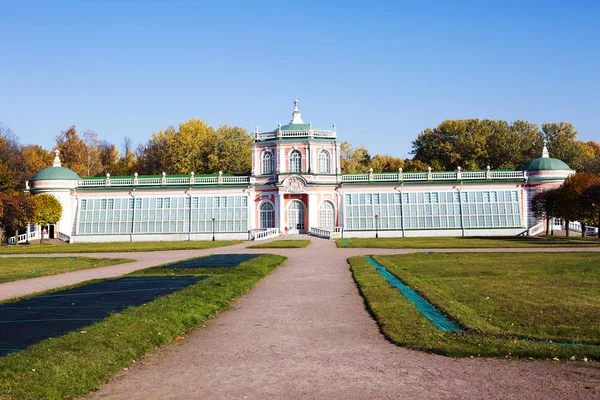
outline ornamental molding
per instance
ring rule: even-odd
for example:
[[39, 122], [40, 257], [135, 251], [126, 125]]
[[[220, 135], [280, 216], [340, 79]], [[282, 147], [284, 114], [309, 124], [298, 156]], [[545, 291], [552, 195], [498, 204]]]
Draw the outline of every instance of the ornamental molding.
[[293, 175], [285, 179], [282, 184], [283, 191], [290, 193], [305, 193], [307, 190], [307, 186], [306, 188], [307, 182], [302, 177], [297, 175]]

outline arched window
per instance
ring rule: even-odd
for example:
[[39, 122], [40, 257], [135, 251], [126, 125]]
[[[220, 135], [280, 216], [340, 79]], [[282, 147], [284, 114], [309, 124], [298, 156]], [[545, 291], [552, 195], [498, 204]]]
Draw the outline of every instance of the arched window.
[[319, 154], [318, 160], [319, 170], [318, 168], [319, 173], [329, 173], [331, 172], [330, 165], [330, 156], [328, 151], [326, 150], [322, 150]]
[[260, 207], [259, 213], [260, 219], [260, 228], [265, 229], [274, 228], [274, 213], [273, 204], [265, 202]]
[[335, 228], [335, 212], [334, 205], [329, 201], [323, 201], [319, 208], [319, 228]]
[[266, 151], [263, 153], [262, 162], [262, 174], [264, 175], [268, 175], [273, 173], [273, 160], [272, 155], [270, 152]]
[[290, 160], [290, 172], [301, 172], [302, 157], [300, 151], [296, 150], [291, 151]]

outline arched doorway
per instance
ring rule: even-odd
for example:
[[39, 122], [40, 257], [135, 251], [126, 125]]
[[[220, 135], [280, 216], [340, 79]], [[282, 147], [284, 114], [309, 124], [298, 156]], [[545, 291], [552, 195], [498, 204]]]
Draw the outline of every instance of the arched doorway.
[[274, 209], [272, 203], [265, 202], [260, 206], [259, 213], [260, 229], [268, 229], [274, 227]]
[[319, 227], [326, 229], [335, 227], [335, 209], [333, 203], [325, 199], [321, 204], [319, 208]]
[[293, 200], [295, 201], [290, 202], [287, 208], [287, 225], [289, 229], [288, 233], [292, 234], [305, 233], [305, 224], [304, 220], [305, 210], [303, 203], [297, 200]]

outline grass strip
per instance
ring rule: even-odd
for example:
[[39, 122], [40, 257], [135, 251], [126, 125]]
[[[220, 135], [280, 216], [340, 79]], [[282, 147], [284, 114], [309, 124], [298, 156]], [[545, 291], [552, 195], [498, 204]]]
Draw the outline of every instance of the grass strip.
[[249, 246], [246, 248], [305, 248], [310, 244], [310, 240], [276, 240], [256, 245]]
[[[505, 255], [513, 259], [497, 260], [498, 254], [476, 254], [480, 259], [463, 259], [467, 254], [440, 254], [373, 257], [381, 264], [440, 310], [465, 328], [465, 332], [444, 332], [437, 329], [405, 298], [380, 275], [363, 256], [349, 258], [352, 273], [367, 306], [386, 337], [396, 344], [415, 349], [456, 357], [475, 357], [480, 356], [536, 358], [565, 360], [571, 358], [600, 360], [600, 346], [564, 346], [560, 343], [583, 343], [595, 345], [600, 341], [597, 316], [600, 311], [600, 295], [597, 290], [599, 272], [588, 273], [600, 260], [600, 255], [589, 255], [553, 253], [552, 257], [559, 256], [557, 262], [548, 262], [548, 255], [537, 253]], [[580, 287], [583, 292], [572, 294], [573, 286]], [[583, 256], [569, 263], [568, 259], [574, 256]], [[566, 292], [571, 292], [570, 296], [562, 296]], [[531, 272], [533, 264], [537, 270]]]
[[45, 254], [68, 253], [93, 253], [116, 252], [144, 252], [157, 251], [180, 250], [199, 250], [232, 245], [242, 243], [242, 241], [235, 241], [188, 241], [170, 242], [166, 241], [152, 242], [120, 242], [98, 243], [76, 243], [65, 245], [57, 245], [45, 243], [41, 244], [23, 244], [16, 246], [0, 246], [0, 254]]
[[131, 262], [136, 261], [131, 259], [109, 258], [69, 257], [38, 257], [22, 258], [0, 258], [0, 283], [4, 283], [14, 281], [58, 274], [68, 272], [102, 267]]
[[[270, 273], [287, 258], [276, 255], [263, 255], [231, 269], [221, 269], [213, 275], [214, 269], [200, 269], [177, 271], [162, 270], [163, 275], [185, 274], [190, 275], [212, 275], [207, 279], [203, 280], [179, 292], [165, 296], [139, 307], [130, 308], [120, 313], [112, 315], [102, 321], [63, 336], [43, 341], [25, 350], [0, 358], [0, 399], [56, 399], [82, 396], [95, 389], [145, 354], [162, 345], [175, 339], [180, 340], [190, 331], [229, 306], [233, 300], [250, 290], [259, 280]], [[136, 271], [132, 276], [145, 275], [144, 271]], [[155, 268], [151, 273], [155, 275], [159, 269]]]
[[355, 238], [337, 239], [336, 244], [338, 248], [387, 248], [391, 249], [414, 248], [421, 248], [425, 249], [434, 248], [528, 248], [561, 247], [596, 247], [600, 246], [600, 242], [586, 241], [555, 237], [523, 237], [512, 236], [510, 237], [420, 237], [398, 238]]

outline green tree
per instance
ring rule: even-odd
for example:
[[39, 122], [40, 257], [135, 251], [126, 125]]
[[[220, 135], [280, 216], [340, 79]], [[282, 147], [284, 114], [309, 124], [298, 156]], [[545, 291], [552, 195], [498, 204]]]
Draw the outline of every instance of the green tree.
[[571, 123], [560, 122], [558, 123], [546, 123], [542, 125], [542, 130], [548, 142], [548, 149], [551, 157], [559, 159], [565, 162], [572, 168], [579, 171], [583, 171], [585, 167], [594, 157], [593, 149], [589, 147], [586, 143], [577, 140], [578, 133]]
[[584, 192], [584, 199], [585, 204], [589, 207], [593, 217], [591, 222], [596, 225], [599, 229], [599, 233], [598, 237], [600, 240], [600, 183], [591, 186], [587, 188]]
[[215, 133], [216, 139], [216, 144], [215, 148], [217, 160], [217, 169], [228, 173], [239, 174], [249, 174], [252, 168], [251, 147], [253, 139], [244, 128], [236, 127], [231, 127], [224, 125], [217, 129]]
[[568, 227], [569, 221], [579, 221], [582, 226], [582, 236], [585, 236], [585, 226], [593, 222], [595, 216], [592, 209], [588, 205], [584, 193], [587, 189], [600, 183], [600, 178], [592, 173], [577, 173], [568, 177], [560, 188], [560, 193], [558, 202], [561, 216], [565, 219], [567, 227], [567, 237], [569, 233]]
[[[33, 200], [35, 204], [35, 211], [32, 222], [42, 227], [45, 227], [51, 224], [56, 224], [62, 216], [63, 209], [61, 203], [53, 195], [47, 194], [40, 194], [33, 197]], [[40, 242], [42, 244], [44, 237], [44, 228], [42, 231]]]

